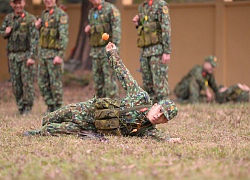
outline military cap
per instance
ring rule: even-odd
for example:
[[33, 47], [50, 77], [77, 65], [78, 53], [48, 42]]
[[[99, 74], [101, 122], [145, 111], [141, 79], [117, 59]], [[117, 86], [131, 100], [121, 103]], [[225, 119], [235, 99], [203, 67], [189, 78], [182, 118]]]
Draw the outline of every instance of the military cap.
[[162, 105], [162, 110], [164, 115], [167, 119], [168, 121], [175, 117], [177, 115], [178, 111], [178, 110], [174, 102], [170, 100], [163, 100], [161, 101], [157, 104]]
[[217, 57], [211, 55], [205, 58], [205, 62], [208, 62], [214, 67], [218, 66], [217, 65], [216, 61], [217, 63]]

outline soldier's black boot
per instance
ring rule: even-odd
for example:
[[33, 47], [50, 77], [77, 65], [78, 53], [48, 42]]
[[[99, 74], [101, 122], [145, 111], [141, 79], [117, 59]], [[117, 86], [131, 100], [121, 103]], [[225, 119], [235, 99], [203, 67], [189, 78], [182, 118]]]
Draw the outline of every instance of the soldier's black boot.
[[25, 115], [30, 114], [31, 110], [31, 107], [29, 106], [25, 106], [23, 112], [23, 114], [27, 114]]
[[18, 110], [19, 114], [22, 115], [23, 115], [24, 111], [24, 108], [22, 108]]
[[56, 104], [54, 108], [54, 110], [60, 109], [62, 105], [60, 104]]
[[47, 113], [52, 112], [55, 110], [54, 105], [48, 105], [47, 108]]

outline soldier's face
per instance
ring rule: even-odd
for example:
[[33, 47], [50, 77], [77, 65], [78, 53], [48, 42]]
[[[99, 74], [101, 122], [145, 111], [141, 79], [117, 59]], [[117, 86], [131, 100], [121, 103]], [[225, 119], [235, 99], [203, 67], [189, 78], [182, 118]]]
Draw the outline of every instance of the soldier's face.
[[102, 0], [89, 0], [95, 8], [96, 7], [97, 7], [101, 4]]
[[56, 2], [56, 0], [43, 0], [44, 4], [45, 4], [46, 8], [51, 8], [55, 6]]
[[163, 106], [162, 108], [162, 106], [157, 104], [158, 103], [155, 103], [150, 110], [147, 115], [147, 117], [152, 124], [158, 124], [167, 123], [168, 120], [167, 119], [164, 115], [162, 111]]
[[208, 62], [204, 62], [204, 63], [203, 67], [206, 72], [210, 74], [212, 74], [213, 73], [215, 68]]
[[19, 0], [21, 1], [10, 2], [10, 5], [13, 9], [16, 14], [18, 14], [22, 13], [25, 5], [25, 0]]

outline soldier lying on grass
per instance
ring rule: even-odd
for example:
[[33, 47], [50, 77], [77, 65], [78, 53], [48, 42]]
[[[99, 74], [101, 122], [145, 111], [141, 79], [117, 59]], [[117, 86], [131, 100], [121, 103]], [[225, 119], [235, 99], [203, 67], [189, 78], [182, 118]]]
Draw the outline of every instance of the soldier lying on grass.
[[38, 130], [33, 130], [25, 132], [24, 135], [28, 136], [31, 135], [46, 135], [69, 134], [77, 134], [82, 137], [100, 137], [103, 141], [103, 135], [132, 136], [147, 137], [152, 137], [159, 140], [174, 142], [180, 142], [180, 138], [170, 138], [164, 133], [156, 129], [156, 124], [166, 123], [177, 115], [178, 110], [174, 102], [170, 100], [163, 100], [153, 105], [147, 92], [142, 89], [131, 75], [129, 71], [123, 63], [118, 54], [115, 44], [109, 43], [106, 47], [107, 54], [111, 67], [114, 68], [118, 79], [126, 91], [126, 96], [122, 99], [98, 98], [94, 98], [87, 101], [68, 105], [48, 114], [43, 117], [42, 128]]
[[244, 84], [239, 83], [228, 87], [224, 86], [220, 86], [219, 89], [218, 93], [216, 93], [216, 102], [221, 103], [232, 102], [236, 103], [241, 102], [249, 102], [250, 100], [250, 87]]

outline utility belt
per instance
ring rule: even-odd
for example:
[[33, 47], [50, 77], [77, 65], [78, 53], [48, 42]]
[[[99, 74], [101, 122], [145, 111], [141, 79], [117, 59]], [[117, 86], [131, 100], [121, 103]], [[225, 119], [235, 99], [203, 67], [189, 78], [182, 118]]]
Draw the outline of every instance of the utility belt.
[[40, 33], [39, 44], [42, 48], [53, 49], [60, 49], [59, 39], [58, 34], [58, 32], [56, 28], [53, 28], [41, 27]]
[[124, 110], [120, 110], [120, 106], [121, 102], [120, 100], [113, 100], [109, 98], [100, 98], [102, 99], [97, 99], [97, 101], [95, 105], [96, 110], [95, 111], [95, 126], [97, 130], [97, 132], [101, 134], [108, 135], [122, 136], [122, 133], [120, 128], [121, 126], [121, 122], [126, 128], [126, 124], [122, 121], [120, 117], [126, 113], [134, 110], [138, 110], [146, 107], [147, 108], [151, 107], [151, 105], [142, 105], [129, 108], [128, 108]]
[[[111, 28], [109, 23], [104, 23], [106, 24], [101, 24], [93, 26], [91, 26], [90, 37], [90, 45], [94, 47], [103, 46], [109, 43], [108, 42], [108, 41], [102, 39], [103, 32], [104, 33], [108, 33], [110, 36], [111, 38]], [[110, 41], [112, 41], [111, 39]]]
[[159, 22], [149, 22], [149, 23], [138, 27], [138, 32], [139, 38], [137, 40], [137, 46], [140, 47], [146, 47], [151, 45], [155, 45], [161, 43], [162, 43], [162, 38], [161, 31], [162, 33], [161, 27]]
[[7, 46], [7, 50], [10, 52], [24, 52], [28, 50], [30, 48], [29, 45], [28, 37], [27, 32], [16, 32], [18, 33], [13, 33], [9, 39], [9, 41]]

